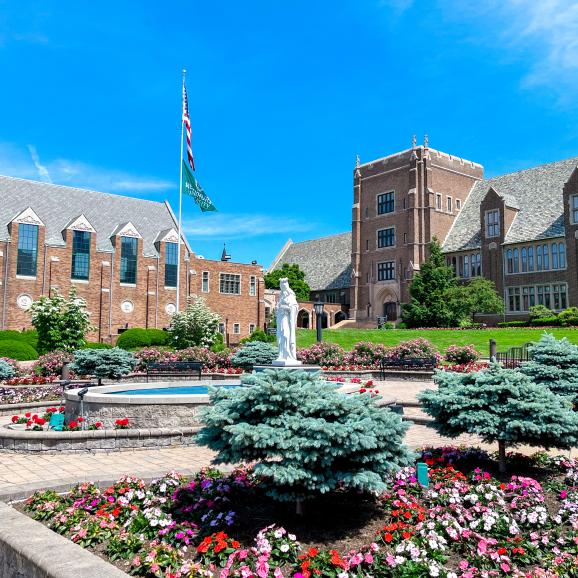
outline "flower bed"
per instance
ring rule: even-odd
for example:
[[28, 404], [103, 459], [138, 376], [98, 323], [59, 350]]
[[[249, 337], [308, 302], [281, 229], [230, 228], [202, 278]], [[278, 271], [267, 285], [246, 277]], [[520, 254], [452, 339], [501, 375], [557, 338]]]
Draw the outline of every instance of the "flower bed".
[[[535, 457], [510, 460], [526, 471], [537, 471], [541, 481], [518, 474], [500, 482], [484, 469], [470, 469], [472, 463], [491, 469], [495, 465], [490, 456], [478, 449], [444, 448], [426, 451], [423, 458], [431, 465], [429, 490], [418, 485], [413, 468], [404, 468], [391, 479], [389, 492], [377, 497], [342, 493], [324, 497], [308, 505], [309, 513], [302, 519], [292, 516], [291, 509], [265, 499], [258, 478], [244, 468], [225, 476], [208, 469], [189, 479], [173, 472], [147, 486], [142, 480], [127, 476], [103, 491], [88, 482], [61, 496], [52, 491], [36, 492], [23, 507], [30, 515], [83, 547], [93, 549], [133, 575], [150, 577], [189, 578], [198, 576], [260, 578], [307, 578], [404, 577], [481, 578], [498, 576], [535, 577], [575, 576], [578, 562], [578, 461], [562, 458]], [[264, 529], [255, 530], [255, 521], [263, 520]]]
[[55, 401], [62, 398], [62, 388], [59, 384], [54, 386], [38, 387], [0, 387], [0, 405], [9, 404], [13, 404], [30, 403], [48, 401]]

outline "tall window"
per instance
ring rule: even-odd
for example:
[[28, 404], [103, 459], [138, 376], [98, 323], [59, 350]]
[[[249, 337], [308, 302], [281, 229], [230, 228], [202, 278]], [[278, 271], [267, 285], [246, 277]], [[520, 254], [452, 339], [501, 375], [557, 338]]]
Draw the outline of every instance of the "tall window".
[[574, 224], [578, 224], [578, 195], [573, 195], [571, 198], [571, 203], [572, 223]]
[[127, 237], [123, 236], [121, 239], [121, 249], [120, 272], [120, 283], [136, 284], [137, 260], [137, 255], [138, 239], [133, 237]]
[[541, 271], [543, 268], [543, 262], [542, 245], [538, 245], [536, 248], [537, 269], [537, 271]]
[[441, 211], [442, 209], [442, 195], [440, 194], [436, 194], [436, 209]]
[[447, 196], [447, 211], [451, 213], [452, 211], [453, 213], [452, 197]]
[[558, 251], [559, 253], [559, 268], [562, 269], [566, 268], [565, 243], [559, 243]]
[[202, 274], [202, 289], [201, 287], [202, 292], [207, 293], [209, 292], [209, 272], [207, 271], [203, 271]]
[[166, 242], [165, 245], [165, 287], [176, 287], [177, 285], [178, 255], [178, 243]]
[[395, 279], [395, 262], [391, 261], [386, 262], [378, 263], [377, 267], [378, 281], [391, 280]]
[[518, 274], [519, 270], [519, 251], [516, 247], [513, 252], [513, 272]]
[[463, 273], [464, 277], [469, 277], [470, 275], [470, 256], [468, 255], [464, 255], [463, 264]]
[[521, 271], [523, 272], [527, 272], [528, 270], [527, 252], [527, 248], [523, 247], [521, 250]]
[[220, 273], [220, 293], [227, 294], [240, 294], [240, 275], [236, 274], [230, 274]]
[[394, 211], [394, 192], [383, 193], [377, 196], [377, 204], [378, 214], [383, 214], [390, 213]]
[[236, 334], [240, 334], [240, 325], [239, 323], [235, 323], [233, 326], [233, 333]]
[[73, 230], [72, 255], [71, 278], [79, 280], [89, 280], [90, 256], [90, 249], [91, 233], [86, 231]]
[[534, 249], [531, 245], [529, 248], [528, 246], [528, 271], [532, 272], [533, 270], [534, 272]]
[[251, 276], [250, 278], [249, 291], [249, 295], [251, 296], [255, 296], [256, 294], [256, 278], [255, 276]]
[[19, 224], [18, 229], [18, 243], [17, 266], [17, 275], [30, 276], [36, 276], [37, 268], [38, 234], [39, 225], [23, 224]]
[[389, 227], [385, 229], [378, 230], [378, 248], [391, 247], [395, 245], [395, 227]]
[[549, 249], [547, 244], [543, 244], [543, 268], [544, 270], [548, 270], [550, 269], [549, 258]]
[[456, 210], [459, 211], [461, 210], [461, 201], [460, 199], [456, 199]]
[[486, 211], [486, 237], [496, 237], [500, 235], [500, 213], [498, 209]]
[[508, 249], [506, 254], [507, 266], [507, 272], [509, 273], [513, 273], [513, 253], [511, 249]]
[[552, 269], [558, 269], [558, 244], [556, 243], [552, 243], [551, 249], [552, 263]]

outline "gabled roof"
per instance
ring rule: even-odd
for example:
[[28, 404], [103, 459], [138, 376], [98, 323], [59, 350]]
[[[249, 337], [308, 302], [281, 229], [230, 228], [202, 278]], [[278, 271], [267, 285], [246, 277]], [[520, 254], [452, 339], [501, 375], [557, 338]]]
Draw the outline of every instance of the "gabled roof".
[[143, 255], [158, 255], [153, 242], [161, 230], [177, 227], [169, 207], [164, 203], [70, 187], [26, 180], [12, 177], [0, 176], [0, 240], [10, 240], [8, 226], [15, 216], [28, 207], [32, 208], [46, 226], [46, 243], [53, 245], [65, 245], [61, 232], [82, 213], [97, 232], [97, 251], [113, 251], [110, 237], [120, 226], [130, 222], [143, 237]]
[[351, 286], [351, 258], [352, 236], [350, 232], [339, 234], [296, 243], [288, 241], [272, 264], [269, 270], [280, 269], [284, 263], [293, 264], [298, 264], [301, 270], [305, 272], [305, 280], [313, 291], [335, 289], [343, 289]]
[[578, 164], [578, 156], [568, 159], [480, 181], [475, 184], [447, 236], [443, 245], [443, 251], [451, 252], [477, 248], [481, 246], [480, 216], [480, 205], [491, 188], [503, 198], [506, 205], [519, 211], [505, 237], [504, 243], [516, 243], [564, 235], [563, 187]]

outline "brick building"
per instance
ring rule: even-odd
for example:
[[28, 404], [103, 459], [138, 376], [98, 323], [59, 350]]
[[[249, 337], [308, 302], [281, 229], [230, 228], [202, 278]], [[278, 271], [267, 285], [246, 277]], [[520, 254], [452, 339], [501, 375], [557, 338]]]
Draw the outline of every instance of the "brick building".
[[[94, 330], [88, 338], [111, 342], [125, 327], [166, 328], [176, 307], [178, 237], [176, 220], [169, 204], [8, 177], [0, 177], [0, 329], [21, 329], [30, 327], [29, 307], [32, 301], [55, 290], [65, 295], [75, 285], [79, 296], [87, 301]], [[181, 255], [180, 295], [182, 304], [188, 295], [203, 295], [210, 307], [222, 317], [222, 330], [233, 343], [264, 324], [263, 273], [260, 265], [207, 260], [196, 256], [183, 236]]]
[[[578, 303], [578, 157], [488, 179], [483, 179], [483, 167], [479, 164], [429, 148], [427, 136], [423, 146], [413, 145], [410, 149], [363, 164], [357, 163], [354, 172], [350, 274], [349, 282], [342, 278], [340, 291], [349, 292], [349, 317], [359, 324], [374, 325], [378, 317], [385, 316], [390, 320], [399, 320], [401, 304], [409, 301], [409, 289], [414, 273], [427, 256], [429, 244], [434, 236], [441, 241], [448, 263], [464, 281], [481, 275], [493, 281], [506, 306], [505, 319], [524, 318], [531, 304], [543, 304], [556, 311]], [[330, 262], [344, 262], [346, 254], [345, 244], [332, 244]], [[311, 259], [304, 245], [302, 252], [285, 252], [292, 261], [307, 266]], [[273, 265], [279, 266], [286, 260], [282, 252]], [[316, 269], [322, 269], [325, 263], [317, 260]], [[495, 317], [487, 317], [489, 322], [497, 321]]]

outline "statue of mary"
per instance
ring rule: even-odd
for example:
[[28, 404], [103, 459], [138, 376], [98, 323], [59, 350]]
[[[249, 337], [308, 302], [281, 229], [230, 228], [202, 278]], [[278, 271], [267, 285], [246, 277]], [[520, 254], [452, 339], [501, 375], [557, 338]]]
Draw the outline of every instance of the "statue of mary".
[[287, 277], [280, 279], [280, 296], [277, 306], [276, 314], [277, 330], [277, 337], [279, 349], [278, 358], [271, 364], [275, 366], [298, 366], [303, 364], [296, 357], [296, 329], [298, 309], [298, 303], [294, 291], [290, 288]]

